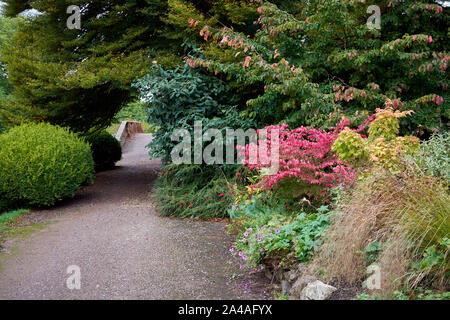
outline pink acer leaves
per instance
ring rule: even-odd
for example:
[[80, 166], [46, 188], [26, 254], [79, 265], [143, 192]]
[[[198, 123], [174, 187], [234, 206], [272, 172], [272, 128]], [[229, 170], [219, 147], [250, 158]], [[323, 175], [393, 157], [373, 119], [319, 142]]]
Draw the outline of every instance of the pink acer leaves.
[[440, 105], [444, 100], [442, 96], [437, 95], [433, 97], [432, 100], [432, 101], [436, 103], [436, 105]]
[[[271, 134], [274, 132], [279, 133], [279, 149], [278, 170], [275, 174], [269, 175], [262, 175], [260, 180], [254, 187], [270, 188], [274, 187], [282, 181], [293, 179], [299, 186], [306, 187], [305, 195], [309, 186], [321, 187], [321, 196], [328, 194], [326, 189], [352, 181], [356, 178], [356, 174], [351, 167], [340, 161], [331, 149], [331, 148], [339, 133], [348, 123], [347, 119], [342, 121], [335, 127], [328, 131], [315, 129], [303, 126], [295, 129], [289, 130], [288, 125], [284, 124], [280, 126], [269, 126], [264, 128], [267, 130], [267, 139], [259, 140], [258, 145], [258, 151], [260, 144], [268, 144], [266, 150], [272, 150], [271, 147]], [[250, 150], [256, 146], [250, 144], [240, 148], [243, 152], [245, 156], [243, 162], [243, 166], [263, 172], [271, 166], [271, 156], [270, 151], [266, 153], [258, 153], [258, 160], [256, 164], [250, 162]]]
[[251, 58], [250, 56], [247, 56], [245, 59], [243, 66], [243, 68], [249, 67], [249, 65]]

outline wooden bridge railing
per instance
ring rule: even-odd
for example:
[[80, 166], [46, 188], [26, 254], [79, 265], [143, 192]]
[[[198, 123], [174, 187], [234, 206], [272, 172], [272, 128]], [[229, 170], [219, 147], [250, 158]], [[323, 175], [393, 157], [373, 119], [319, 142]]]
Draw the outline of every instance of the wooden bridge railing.
[[143, 133], [143, 129], [141, 123], [137, 121], [122, 121], [120, 126], [115, 136], [115, 138], [119, 141], [122, 146], [124, 146], [126, 142], [132, 138], [135, 134], [139, 133]]

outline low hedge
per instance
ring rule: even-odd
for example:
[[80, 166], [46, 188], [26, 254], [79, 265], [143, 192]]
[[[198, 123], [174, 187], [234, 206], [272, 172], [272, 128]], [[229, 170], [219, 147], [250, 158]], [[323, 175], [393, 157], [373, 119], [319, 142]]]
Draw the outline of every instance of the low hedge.
[[88, 137], [87, 140], [90, 143], [96, 171], [108, 170], [114, 167], [116, 162], [120, 160], [122, 156], [122, 151], [121, 146], [118, 140], [106, 131], [103, 131], [98, 134]]
[[48, 206], [54, 204], [57, 199], [73, 197], [75, 192], [84, 184], [89, 183], [93, 180], [94, 164], [90, 148], [88, 144], [67, 129], [44, 123], [37, 124], [24, 124], [13, 128], [0, 136], [0, 200], [18, 203], [22, 205], [39, 206]]

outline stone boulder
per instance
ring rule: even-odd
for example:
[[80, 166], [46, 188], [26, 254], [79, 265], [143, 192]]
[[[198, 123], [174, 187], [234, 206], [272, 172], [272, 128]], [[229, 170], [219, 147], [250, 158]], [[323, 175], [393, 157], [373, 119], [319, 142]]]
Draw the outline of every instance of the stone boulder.
[[300, 298], [300, 300], [326, 300], [330, 298], [333, 293], [338, 289], [334, 287], [326, 284], [318, 280], [315, 280], [315, 281], [308, 283], [305, 288], [301, 291]]
[[290, 290], [290, 297], [292, 300], [299, 299], [301, 295], [302, 291], [308, 284], [317, 280], [315, 277], [308, 275], [301, 275], [295, 282]]

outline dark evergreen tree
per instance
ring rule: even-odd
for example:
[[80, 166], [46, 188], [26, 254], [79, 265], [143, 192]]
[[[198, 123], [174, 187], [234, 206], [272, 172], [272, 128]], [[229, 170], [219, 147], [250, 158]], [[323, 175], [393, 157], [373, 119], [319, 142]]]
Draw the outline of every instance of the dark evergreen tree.
[[[1, 48], [3, 60], [6, 64], [10, 84], [14, 86], [14, 94], [5, 102], [1, 115], [3, 119], [15, 123], [30, 119], [47, 121], [64, 126], [68, 126], [77, 131], [87, 131], [93, 128], [107, 126], [116, 113], [130, 97], [130, 84], [136, 77], [145, 73], [151, 64], [152, 58], [150, 48], [164, 49], [170, 42], [159, 40], [164, 26], [161, 20], [167, 8], [167, 0], [145, 0], [129, 1], [123, 0], [109, 1], [99, 0], [91, 1], [59, 0], [23, 1], [9, 0], [4, 11], [10, 15], [16, 14], [24, 9], [31, 8], [38, 10], [40, 14], [29, 19], [19, 27], [12, 40], [6, 47]], [[71, 14], [66, 12], [69, 5], [78, 5], [81, 9], [81, 30], [67, 28], [67, 20]]]

